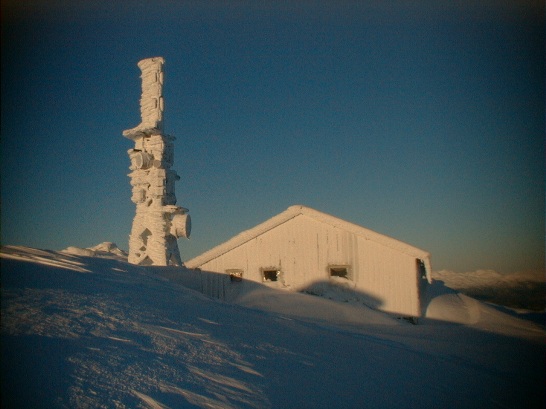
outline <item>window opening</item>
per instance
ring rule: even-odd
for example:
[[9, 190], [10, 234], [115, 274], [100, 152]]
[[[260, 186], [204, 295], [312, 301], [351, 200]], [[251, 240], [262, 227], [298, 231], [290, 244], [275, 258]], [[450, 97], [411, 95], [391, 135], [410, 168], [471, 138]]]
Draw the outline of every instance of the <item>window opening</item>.
[[349, 268], [349, 266], [343, 265], [338, 265], [334, 266], [329, 266], [329, 273], [330, 277], [339, 277], [341, 278], [350, 279]]
[[280, 273], [281, 272], [275, 269], [264, 269], [262, 272], [263, 277], [263, 281], [278, 281], [279, 279]]
[[232, 282], [241, 282], [243, 277], [243, 270], [239, 269], [230, 269], [226, 270], [226, 273], [229, 274], [230, 280]]

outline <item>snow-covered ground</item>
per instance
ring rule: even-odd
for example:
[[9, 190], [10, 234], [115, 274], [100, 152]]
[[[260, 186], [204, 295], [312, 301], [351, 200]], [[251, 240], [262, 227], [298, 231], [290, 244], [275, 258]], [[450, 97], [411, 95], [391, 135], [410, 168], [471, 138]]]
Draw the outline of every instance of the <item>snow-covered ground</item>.
[[471, 272], [459, 273], [455, 273], [451, 271], [444, 270], [433, 273], [433, 279], [444, 282], [446, 286], [462, 292], [475, 298], [516, 309], [527, 310], [540, 311], [544, 312], [546, 307], [546, 279], [544, 271], [525, 271], [508, 274], [501, 274], [493, 270], [479, 270]]
[[545, 403], [546, 333], [544, 326], [530, 322], [522, 310], [512, 313], [451, 290], [438, 280], [430, 287], [427, 314], [416, 326], [366, 307], [359, 300], [334, 291], [322, 291], [321, 296], [288, 292], [248, 282], [232, 283], [218, 300], [201, 293], [215, 277], [181, 269], [129, 265], [113, 245], [102, 245], [90, 250], [71, 248], [62, 253], [21, 247], [3, 247], [1, 253], [1, 322], [2, 408], [28, 408], [49, 407], [92, 408], [417, 408], [543, 408]]

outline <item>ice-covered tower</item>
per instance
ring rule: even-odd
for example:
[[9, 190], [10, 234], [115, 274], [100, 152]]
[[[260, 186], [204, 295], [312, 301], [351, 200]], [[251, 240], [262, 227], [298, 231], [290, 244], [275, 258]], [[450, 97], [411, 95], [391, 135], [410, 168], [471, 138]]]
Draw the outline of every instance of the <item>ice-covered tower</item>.
[[178, 237], [190, 237], [191, 222], [187, 209], [176, 206], [175, 181], [181, 179], [173, 169], [173, 144], [175, 137], [163, 134], [163, 118], [164, 104], [162, 92], [164, 58], [158, 57], [141, 60], [138, 65], [142, 72], [142, 93], [140, 101], [141, 123], [136, 127], [122, 132], [124, 136], [134, 141], [135, 145], [128, 153], [131, 161], [130, 174], [132, 189], [132, 200], [136, 205], [136, 211], [129, 240], [129, 252], [128, 261], [133, 264], [154, 265], [162, 266], [171, 265], [182, 265], [177, 241]]

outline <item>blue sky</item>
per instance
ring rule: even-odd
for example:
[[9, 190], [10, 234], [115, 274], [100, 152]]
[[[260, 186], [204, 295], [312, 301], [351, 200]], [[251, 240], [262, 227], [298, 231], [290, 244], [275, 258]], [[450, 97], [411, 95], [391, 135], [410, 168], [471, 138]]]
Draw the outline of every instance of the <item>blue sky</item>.
[[57, 2], [2, 2], [1, 243], [58, 250], [113, 241], [125, 250], [135, 208], [130, 199], [127, 151], [133, 144], [120, 133], [140, 123], [138, 100], [140, 96], [139, 59], [155, 56], [165, 57], [165, 132], [176, 136], [174, 168], [182, 178], [175, 187], [179, 205], [189, 208], [193, 223], [192, 239], [179, 241], [182, 258], [187, 260], [295, 204], [303, 204], [431, 251], [433, 269], [471, 270], [489, 268], [504, 272], [544, 268], [544, 47], [543, 6], [538, 2], [513, 1], [457, 2], [393, 2], [343, 1], [257, 2], [183, 1]]

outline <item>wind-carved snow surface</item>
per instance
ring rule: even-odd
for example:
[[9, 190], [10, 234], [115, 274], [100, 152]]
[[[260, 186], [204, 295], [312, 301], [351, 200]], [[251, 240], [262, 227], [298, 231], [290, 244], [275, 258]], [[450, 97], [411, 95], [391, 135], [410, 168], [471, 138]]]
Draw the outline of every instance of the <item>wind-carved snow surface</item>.
[[546, 348], [544, 328], [500, 311], [447, 288], [437, 281], [430, 286], [428, 316], [415, 326], [353, 302], [339, 302], [312, 295], [281, 291], [254, 283], [234, 282], [230, 292], [232, 303], [210, 298], [193, 289], [203, 289], [203, 275], [173, 267], [136, 266], [116, 255], [93, 257], [21, 247], [2, 247], [2, 252], [1, 322], [2, 408], [48, 407], [69, 408], [112, 407], [123, 408], [309, 408], [543, 408]]
[[174, 137], [163, 133], [163, 119], [164, 103], [162, 90], [164, 81], [163, 66], [165, 62], [161, 56], [142, 60], [137, 64], [142, 72], [142, 93], [140, 101], [141, 123], [136, 127], [122, 132], [124, 136], [134, 141], [135, 147], [128, 152], [131, 162], [129, 178], [131, 178], [132, 194], [131, 200], [136, 204], [136, 212], [129, 240], [129, 252], [128, 261], [133, 264], [154, 265], [164, 266], [169, 265], [182, 265], [177, 242], [178, 237], [190, 237], [191, 223], [187, 209], [176, 206], [175, 181], [181, 179], [171, 167], [174, 162]]

